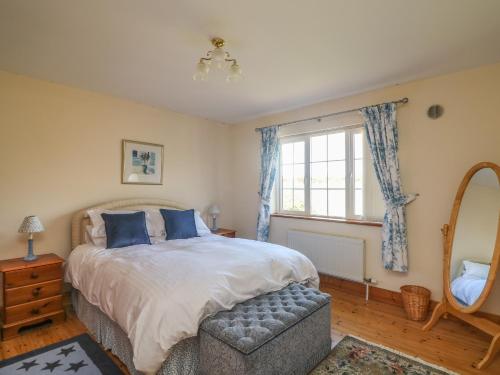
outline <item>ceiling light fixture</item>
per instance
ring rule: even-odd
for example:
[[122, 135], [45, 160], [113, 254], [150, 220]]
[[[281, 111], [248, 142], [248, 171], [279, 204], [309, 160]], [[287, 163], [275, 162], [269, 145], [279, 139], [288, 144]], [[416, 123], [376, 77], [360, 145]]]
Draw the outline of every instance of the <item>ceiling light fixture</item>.
[[242, 76], [242, 71], [236, 59], [230, 57], [229, 53], [223, 49], [225, 42], [222, 38], [213, 38], [211, 41], [215, 48], [212, 50], [207, 52], [206, 57], [201, 57], [196, 67], [196, 72], [193, 76], [193, 80], [203, 81], [207, 80], [210, 69], [214, 64], [217, 69], [228, 69], [228, 74], [225, 81], [230, 82], [236, 82], [240, 80]]

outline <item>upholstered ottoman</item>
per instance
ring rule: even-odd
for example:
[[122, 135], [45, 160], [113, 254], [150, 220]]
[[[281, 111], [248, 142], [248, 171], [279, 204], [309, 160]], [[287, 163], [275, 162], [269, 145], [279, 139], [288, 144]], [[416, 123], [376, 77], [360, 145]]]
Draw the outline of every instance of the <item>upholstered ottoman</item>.
[[201, 373], [207, 375], [260, 374], [264, 375], [277, 374], [306, 374], [316, 366], [331, 350], [330, 324], [330, 296], [312, 288], [308, 288], [300, 284], [294, 283], [278, 291], [257, 297], [235, 306], [232, 310], [220, 312], [212, 317], [205, 319], [200, 328], [200, 361]]

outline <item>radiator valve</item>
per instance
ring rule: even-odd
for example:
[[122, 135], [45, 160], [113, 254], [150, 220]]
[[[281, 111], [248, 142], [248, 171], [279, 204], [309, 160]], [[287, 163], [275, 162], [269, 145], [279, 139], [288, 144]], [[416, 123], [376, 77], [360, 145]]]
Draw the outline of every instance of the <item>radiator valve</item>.
[[365, 283], [372, 284], [376, 284], [379, 282], [374, 278], [366, 278], [364, 279]]

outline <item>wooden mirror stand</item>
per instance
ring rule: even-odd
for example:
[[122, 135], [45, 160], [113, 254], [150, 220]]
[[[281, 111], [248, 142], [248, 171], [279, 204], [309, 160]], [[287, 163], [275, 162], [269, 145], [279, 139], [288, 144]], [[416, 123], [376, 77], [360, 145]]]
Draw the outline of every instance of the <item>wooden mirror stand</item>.
[[[441, 302], [435, 307], [430, 320], [426, 324], [423, 328], [424, 331], [428, 331], [438, 322], [441, 317], [447, 318], [447, 314], [450, 314], [468, 323], [493, 337], [486, 355], [484, 357], [477, 365], [473, 365], [478, 369], [482, 369], [487, 367], [492, 362], [496, 355], [500, 350], [500, 325], [497, 324], [487, 319], [479, 317], [470, 313], [464, 313], [453, 306], [449, 303], [445, 293]], [[449, 226], [445, 224], [442, 229], [442, 231], [445, 243], [448, 235], [448, 230]], [[445, 259], [446, 257], [446, 248], [445, 250]]]
[[470, 181], [476, 172], [484, 168], [490, 168], [495, 171], [500, 182], [500, 167], [492, 163], [484, 162], [478, 164], [471, 168], [464, 178], [458, 190], [454, 203], [449, 224], [445, 224], [442, 229], [443, 239], [443, 297], [441, 302], [435, 307], [430, 320], [423, 327], [423, 331], [428, 331], [438, 322], [441, 317], [447, 318], [448, 314], [466, 322], [493, 337], [487, 352], [483, 359], [472, 365], [478, 369], [485, 369], [494, 359], [496, 354], [500, 352], [500, 325], [492, 321], [475, 314], [486, 300], [491, 291], [495, 280], [500, 259], [500, 222], [499, 220], [496, 242], [494, 247], [490, 270], [485, 288], [475, 304], [468, 306], [462, 306], [458, 304], [451, 292], [450, 287], [450, 265], [456, 225], [463, 196]]

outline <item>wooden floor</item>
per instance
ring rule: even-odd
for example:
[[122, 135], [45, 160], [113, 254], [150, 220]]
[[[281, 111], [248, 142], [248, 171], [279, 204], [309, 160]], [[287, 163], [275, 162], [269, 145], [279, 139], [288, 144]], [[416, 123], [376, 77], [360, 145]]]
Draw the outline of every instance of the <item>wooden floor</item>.
[[[375, 302], [370, 302], [366, 305], [361, 297], [351, 295], [344, 292], [330, 289], [325, 289], [332, 297], [332, 335], [334, 342], [338, 342], [344, 335], [349, 334], [363, 338], [369, 341], [383, 345], [439, 365], [462, 374], [500, 374], [500, 355], [487, 370], [479, 371], [475, 369], [470, 365], [481, 358], [486, 352], [490, 338], [477, 330], [455, 320], [442, 320], [431, 332], [424, 332], [420, 329], [424, 324], [407, 320], [403, 310], [396, 306]], [[66, 322], [57, 326], [39, 329], [25, 334], [19, 337], [1, 343], [0, 359], [4, 359], [36, 349], [77, 335], [86, 332], [85, 328], [74, 315], [70, 314]], [[118, 363], [117, 359], [110, 355]]]
[[422, 359], [462, 374], [500, 374], [500, 357], [499, 355], [487, 369], [479, 371], [471, 366], [485, 355], [489, 345], [491, 337], [468, 325], [453, 319], [441, 320], [430, 332], [425, 332], [420, 329], [425, 323], [409, 321], [402, 308], [392, 305], [370, 301], [366, 306], [363, 298], [334, 290], [324, 290], [332, 294], [332, 326], [333, 330], [332, 337], [337, 340], [347, 334], [354, 335]]

